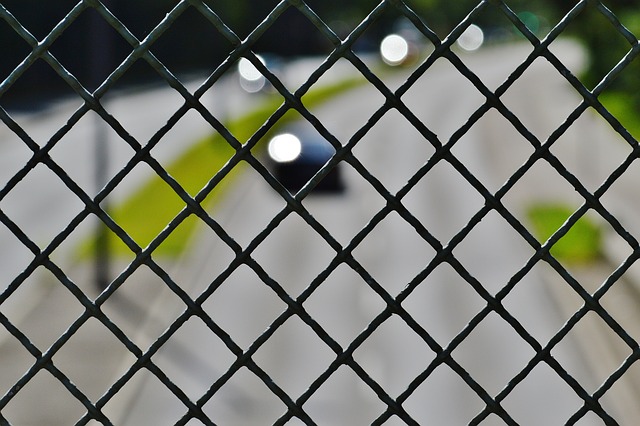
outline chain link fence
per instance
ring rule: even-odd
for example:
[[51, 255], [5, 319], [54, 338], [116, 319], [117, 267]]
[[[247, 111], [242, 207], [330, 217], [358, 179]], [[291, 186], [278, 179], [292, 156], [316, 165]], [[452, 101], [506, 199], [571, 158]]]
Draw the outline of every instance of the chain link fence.
[[[639, 142], [599, 98], [639, 55], [639, 41], [601, 1], [582, 0], [541, 35], [503, 0], [481, 1], [443, 38], [403, 0], [385, 0], [342, 36], [303, 0], [282, 0], [244, 40], [203, 0], [182, 0], [141, 40], [102, 1], [82, 0], [42, 38], [38, 38], [0, 1], [0, 17], [29, 47], [29, 54], [0, 82], [0, 102], [35, 64], [43, 61], [72, 91], [76, 104], [42, 135], [37, 126], [49, 118], [0, 108], [3, 138], [30, 152], [16, 164], [9, 145], [0, 147], [11, 162], [0, 186], [0, 215], [3, 255], [8, 259], [0, 299], [2, 369], [0, 411], [1, 424], [24, 424], [30, 418], [48, 424], [634, 424], [637, 398], [636, 362], [640, 353], [634, 315], [639, 301], [632, 271], [640, 252], [634, 233], [633, 180]], [[131, 47], [121, 63], [88, 89], [50, 50], [71, 25], [90, 10]], [[195, 13], [233, 48], [222, 62], [195, 85], [177, 77], [154, 52], [154, 47], [185, 13]], [[295, 11], [331, 48], [296, 89], [255, 52], [255, 46], [285, 13]], [[266, 159], [264, 143], [293, 114], [335, 151], [298, 190], [290, 192]], [[561, 37], [588, 11], [595, 13], [613, 35], [624, 40], [627, 52], [592, 89], [585, 86], [563, 52], [579, 50]], [[181, 208], [145, 243], [117, 219], [117, 193], [151, 176], [160, 180]], [[146, 98], [128, 117], [115, 114], [119, 81], [140, 61], [150, 68], [180, 101], [148, 137], [135, 135], [126, 124], [165, 102]], [[213, 94], [227, 83], [240, 58], [247, 58], [266, 80], [278, 101], [268, 115], [244, 139], [224, 111], [237, 97]], [[230, 148], [218, 170], [202, 170], [205, 180], [194, 189], [168, 164], [190, 146], [177, 143], [180, 122], [194, 116]], [[355, 48], [388, 13], [400, 18], [430, 48], [409, 66], [392, 70]], [[73, 170], [94, 160], [62, 158], [61, 147], [88, 122], [92, 129], [81, 144], [102, 147], [115, 137], [126, 154], [121, 162], [99, 149], [94, 164], [113, 163], [89, 175], [100, 188], [96, 191]], [[558, 187], [568, 188], [569, 213], [542, 239], [524, 213], [527, 202]], [[594, 260], [577, 265], [553, 250], [591, 217], [608, 232]], [[569, 94], [571, 109], [552, 116], [553, 127], [543, 133], [530, 114], [553, 110], [558, 98], [537, 106], [538, 100], [518, 97], [518, 89], [535, 96], [527, 78], [543, 62], [547, 73], [536, 82], [556, 81], [558, 97]], [[519, 57], [509, 60], [513, 42], [501, 40], [472, 54], [461, 49], [460, 42], [488, 14], [514, 30]], [[314, 88], [335, 70], [363, 81], [344, 97], [368, 103], [321, 108], [312, 103]], [[476, 143], [470, 156], [487, 157], [491, 172], [502, 170], [496, 185], [489, 182], [461, 147], [488, 121], [500, 121], [489, 143], [506, 140], [500, 149]], [[94, 229], [95, 222], [124, 247], [125, 256], [100, 237], [97, 288], [89, 255], [68, 255]], [[168, 260], [157, 253], [190, 223], [195, 223], [195, 243]], [[580, 141], [596, 137], [602, 149], [576, 169], [560, 148], [577, 128], [580, 132], [574, 155], [588, 155], [595, 146]], [[338, 168], [345, 174], [346, 193], [318, 196], [313, 189]], [[51, 206], [68, 201], [49, 197], [51, 181], [73, 199], [59, 221]], [[415, 164], [375, 165], [368, 150], [378, 150], [390, 161], [398, 151]], [[476, 97], [458, 105], [449, 79]], [[34, 224], [56, 220], [56, 231], [43, 238]], [[433, 100], [441, 118], [420, 115], [419, 107]], [[344, 117], [355, 128], [348, 134], [326, 117]], [[448, 116], [458, 117], [449, 132], [434, 129]], [[366, 205], [365, 221], [352, 220], [349, 213]], [[159, 204], [141, 212], [150, 219], [165, 208]], [[423, 90], [425, 83], [435, 91], [441, 83], [448, 88], [439, 96]], [[220, 201], [212, 202], [221, 186], [233, 181]], [[250, 98], [238, 108], [250, 111], [258, 98]], [[539, 326], [555, 316], [560, 319], [543, 332]], [[445, 200], [457, 195], [462, 204], [451, 207]], [[525, 155], [513, 160], [512, 142]], [[493, 82], [498, 64], [508, 71]], [[418, 140], [415, 150], [403, 144], [404, 139]], [[599, 134], [582, 120], [598, 121]], [[501, 246], [503, 232], [515, 248]], [[177, 405], [177, 417], [164, 412]], [[26, 213], [11, 209], [23, 202]], [[535, 190], [521, 183], [533, 179]], [[428, 218], [440, 212], [440, 223]], [[485, 225], [500, 222], [499, 231]]]

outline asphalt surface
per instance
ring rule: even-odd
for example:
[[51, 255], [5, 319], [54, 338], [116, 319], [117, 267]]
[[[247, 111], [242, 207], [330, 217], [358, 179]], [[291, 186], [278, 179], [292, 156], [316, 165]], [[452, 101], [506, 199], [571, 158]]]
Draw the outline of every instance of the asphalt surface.
[[[292, 297], [297, 297], [329, 264], [336, 252], [299, 216], [292, 212], [251, 254], [267, 274]], [[394, 297], [430, 262], [436, 251], [400, 216], [391, 212], [353, 252], [354, 257], [383, 289]], [[225, 373], [236, 358], [199, 318], [191, 318], [169, 340], [151, 360], [195, 402]], [[287, 308], [250, 267], [244, 264], [231, 274], [203, 305], [206, 312], [244, 350]], [[438, 344], [445, 347], [486, 304], [453, 267], [442, 263], [403, 301], [403, 306]], [[490, 313], [452, 353], [453, 358], [491, 395], [498, 394], [535, 354], [532, 348], [500, 316]], [[343, 349], [386, 307], [357, 271], [344, 264], [332, 272], [304, 304], [308, 312]], [[403, 199], [404, 206], [445, 246], [484, 204], [484, 199], [455, 169], [443, 163], [433, 168]], [[383, 323], [353, 354], [354, 359], [392, 398], [398, 395], [434, 360], [434, 352], [396, 315]], [[292, 316], [251, 358], [295, 401], [336, 356], [302, 320]], [[358, 159], [392, 193], [398, 192], [434, 151], [400, 113], [392, 110], [381, 119], [353, 149]], [[150, 270], [140, 268], [102, 309], [142, 350], [148, 348], [185, 307]], [[534, 252], [503, 219], [494, 211], [484, 218], [453, 251], [455, 258], [492, 294], [498, 292]], [[97, 321], [88, 321], [54, 357], [54, 363], [92, 400], [98, 399], [133, 362], [133, 356]], [[490, 191], [495, 192], [534, 150], [503, 117], [494, 111], [483, 118], [453, 147], [453, 153]], [[483, 101], [483, 96], [445, 62], [436, 64], [402, 99], [425, 125], [445, 143]], [[500, 99], [543, 141], [581, 101], [548, 65], [539, 61]], [[357, 171], [343, 164], [347, 191], [342, 195], [309, 196], [302, 205], [344, 247], [385, 205], [385, 201]], [[420, 424], [466, 425], [486, 405], [454, 371], [441, 364], [402, 406]], [[540, 364], [501, 404], [519, 424], [563, 424], [583, 403], [547, 365]], [[303, 406], [317, 424], [338, 425], [371, 424], [386, 407], [350, 368], [341, 367]], [[249, 369], [241, 368], [202, 408], [217, 425], [271, 425], [287, 409]], [[243, 249], [286, 205], [255, 171], [248, 170], [224, 203], [210, 214]], [[187, 411], [182, 403], [147, 370], [140, 371], [102, 410], [115, 425], [173, 424]], [[587, 118], [567, 134], [553, 151], [569, 169], [590, 185], [598, 185], [621, 160], [625, 148], [610, 148], [612, 136], [599, 119]], [[539, 343], [546, 345], [572, 312], [558, 309], [557, 293], [549, 290], [548, 270], [540, 267], [525, 276], [503, 302], [505, 307]], [[83, 407], [49, 374], [41, 371], [1, 412], [13, 424], [71, 424], [85, 413]], [[158, 261], [193, 299], [233, 261], [233, 251], [212, 231], [203, 227], [195, 238], [192, 251], [178, 262]], [[12, 321], [44, 351], [84, 310], [72, 295], [48, 276], [47, 296], [36, 308]], [[374, 87], [365, 87], [313, 112], [340, 141], [346, 142], [385, 100]], [[569, 184], [562, 183], [547, 164], [540, 162], [505, 197], [503, 203], [522, 221], [527, 202], [559, 200], [580, 204], [580, 198]], [[527, 47], [513, 46], [463, 55], [462, 60], [494, 90], [527, 55]], [[551, 353], [587, 390], [593, 391], [604, 378], [595, 373], [578, 336], [571, 335]], [[0, 349], [2, 383], [2, 394], [34, 361], [13, 338], [4, 339]], [[624, 180], [605, 200], [624, 219], [629, 211], [624, 202], [631, 181]], [[76, 264], [71, 278], [93, 297], [89, 267]], [[581, 56], [572, 45], [561, 45], [556, 52], [572, 69], [580, 67]], [[607, 399], [606, 408], [623, 417], [621, 406]], [[396, 76], [385, 81], [392, 89], [404, 80]], [[603, 424], [593, 414], [579, 424]], [[504, 424], [493, 415], [482, 425]], [[405, 424], [395, 417], [384, 424]], [[33, 401], [43, 402], [34, 411]]]

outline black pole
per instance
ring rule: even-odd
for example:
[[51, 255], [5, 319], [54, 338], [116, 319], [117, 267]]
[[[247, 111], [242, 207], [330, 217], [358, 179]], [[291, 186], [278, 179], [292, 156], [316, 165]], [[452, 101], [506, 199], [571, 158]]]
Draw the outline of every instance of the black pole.
[[[100, 86], [111, 70], [113, 54], [112, 30], [108, 24], [97, 11], [92, 11], [90, 20], [88, 54], [90, 91], [94, 91]], [[99, 115], [95, 114], [94, 136], [95, 156], [95, 171], [94, 182], [98, 193], [108, 181], [109, 152], [108, 145], [108, 126]], [[95, 282], [99, 291], [106, 289], [110, 282], [110, 263], [109, 228], [100, 220], [97, 225], [96, 234], [95, 259]], [[107, 8], [113, 8], [113, 0], [101, 0]], [[108, 213], [108, 203], [104, 200], [101, 204], [102, 209]]]

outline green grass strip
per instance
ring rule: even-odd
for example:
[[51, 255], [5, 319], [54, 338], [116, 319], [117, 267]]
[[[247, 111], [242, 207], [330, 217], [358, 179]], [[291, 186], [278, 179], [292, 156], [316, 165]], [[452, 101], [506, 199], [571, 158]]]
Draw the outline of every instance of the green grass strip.
[[[122, 203], [111, 208], [110, 213], [113, 219], [142, 247], [146, 247], [185, 206], [184, 202], [159, 176], [154, 175]], [[215, 133], [195, 143], [165, 169], [192, 197], [196, 195], [236, 152], [219, 133]], [[226, 124], [226, 128], [241, 142], [246, 142], [256, 130], [260, 128], [282, 104], [282, 96], [274, 95], [266, 99], [259, 107], [243, 116]], [[192, 214], [180, 224], [154, 252], [155, 256], [177, 256], [186, 249], [199, 219]], [[367, 81], [363, 78], [350, 78], [330, 85], [311, 90], [301, 98], [306, 108], [312, 108], [330, 100]], [[231, 187], [246, 164], [241, 162], [218, 184], [202, 204], [210, 212]], [[131, 255], [131, 251], [116, 235], [109, 231], [108, 243], [109, 251], [115, 255]], [[93, 237], [81, 244], [80, 251], [82, 257], [89, 256], [94, 252], [96, 239]], [[278, 121], [278, 128], [300, 116], [289, 112]]]
[[612, 92], [605, 92], [598, 96], [598, 98], [603, 105], [625, 128], [636, 140], [640, 139], [640, 122], [638, 119], [638, 108], [633, 106], [638, 104], [638, 101], [634, 102], [635, 98], [639, 95], [626, 93], [618, 91], [614, 91]]
[[[550, 252], [556, 259], [569, 264], [584, 264], [597, 260], [602, 252], [602, 233], [600, 227], [583, 215], [569, 230], [566, 234], [553, 245]], [[533, 227], [533, 232], [537, 239], [543, 243], [559, 229], [573, 213], [572, 209], [562, 204], [545, 203], [532, 206], [527, 210], [527, 216]]]

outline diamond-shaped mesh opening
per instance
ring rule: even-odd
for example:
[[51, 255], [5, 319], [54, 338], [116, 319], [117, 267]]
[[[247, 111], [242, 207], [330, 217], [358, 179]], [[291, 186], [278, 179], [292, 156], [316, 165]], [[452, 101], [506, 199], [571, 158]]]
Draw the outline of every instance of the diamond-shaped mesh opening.
[[90, 400], [95, 401], [109, 389], [115, 377], [123, 373], [123, 362], [128, 357], [129, 352], [105, 326], [95, 319], [90, 319], [79, 328], [53, 357], [53, 362], [75, 385], [79, 387]]
[[[235, 257], [230, 247], [211, 229], [201, 223], [196, 225], [186, 250], [193, 250], [193, 247], [204, 247], [204, 251], [176, 259], [170, 256], [156, 261], [167, 271], [172, 271], [172, 280], [194, 300], [206, 289], [210, 286], [212, 282], [225, 272]], [[210, 262], [208, 256], [215, 256], [216, 262]]]
[[[326, 36], [300, 11], [296, 8], [290, 7], [279, 16], [260, 37], [258, 41], [251, 49], [258, 53], [265, 52], [286, 57], [309, 55], [316, 56], [320, 59], [331, 52], [334, 46]], [[299, 67], [295, 72], [298, 83], [304, 81], [317, 67], [312, 65], [305, 67]], [[289, 91], [295, 91], [299, 86], [295, 81], [283, 82]], [[277, 43], [283, 39], [290, 40], [287, 44]]]
[[[154, 154], [158, 151], [167, 151], [176, 155], [177, 149], [170, 150], [166, 145], [182, 147], [210, 134], [211, 127], [193, 111], [178, 114], [178, 110], [184, 105], [185, 99], [179, 92], [170, 87], [163, 77], [157, 74], [145, 60], [139, 59], [132, 66], [113, 86], [109, 94], [102, 102], [104, 107], [115, 118], [125, 131], [141, 145], [146, 145], [151, 141], [165, 148], [154, 148]], [[135, 81], [137, 75], [147, 73], [151, 74], [141, 83]], [[163, 128], [170, 121], [171, 127], [168, 131]], [[146, 108], [150, 104], [158, 106], [153, 109]], [[152, 88], [157, 90], [141, 90], [141, 86], [148, 89]], [[156, 141], [162, 136], [161, 142]], [[167, 144], [166, 140], [172, 141]], [[190, 79], [183, 82], [188, 83]]]
[[55, 145], [50, 152], [52, 158], [80, 187], [86, 194], [92, 197], [96, 195], [105, 183], [97, 180], [96, 171], [98, 164], [104, 160], [101, 154], [102, 150], [106, 151], [107, 161], [104, 180], [113, 178], [126, 164], [129, 159], [135, 154], [132, 148], [95, 113], [89, 112], [82, 117]]
[[465, 382], [453, 371], [447, 365], [441, 365], [433, 371], [426, 379], [410, 396], [403, 405], [414, 420], [420, 424], [438, 424], [444, 422], [453, 422], [457, 424], [468, 424], [472, 419], [484, 406], [483, 402]]
[[483, 198], [450, 164], [443, 161], [440, 161], [431, 167], [428, 171], [403, 199], [403, 203], [407, 208], [433, 236], [443, 243], [447, 242], [465, 226], [469, 221], [481, 208], [484, 202]]
[[571, 173], [575, 175], [589, 191], [595, 191], [627, 158], [631, 153], [632, 149], [624, 139], [612, 131], [600, 116], [592, 114], [590, 110], [582, 114], [578, 119], [554, 145], [550, 150]]
[[[453, 253], [460, 262], [473, 277], [482, 283], [483, 288], [492, 294], [498, 293], [511, 279], [533, 253], [530, 247], [498, 213], [492, 211], [482, 219], [456, 247]], [[490, 251], [485, 249], [487, 239], [495, 238]]]
[[[472, 318], [485, 307], [486, 303], [460, 275], [447, 264], [442, 264], [430, 273], [424, 281], [420, 283], [407, 299], [403, 302], [403, 306], [410, 315], [440, 344], [445, 346], [462, 331]], [[457, 308], [453, 310], [448, 308], [453, 302]]]
[[[245, 167], [244, 172], [230, 178], [238, 181], [234, 183], [233, 190], [226, 191], [227, 202], [215, 204], [215, 195], [211, 202], [211, 217], [219, 223], [231, 237], [241, 245], [246, 245], [258, 235], [285, 206], [284, 201], [252, 167]], [[252, 219], [248, 222], [239, 217], [238, 212], [251, 212]], [[258, 202], [259, 209], [253, 209], [253, 202]]]
[[307, 224], [303, 219], [296, 215], [289, 215], [265, 240], [254, 252], [253, 257], [274, 280], [278, 281], [291, 297], [298, 297], [312, 282], [329, 264], [335, 255], [335, 253], [322, 237]]
[[[385, 201], [373, 187], [355, 170], [347, 164], [341, 163], [338, 166], [341, 170], [345, 188], [345, 196], [335, 197], [307, 197], [303, 202], [304, 206], [318, 223], [332, 235], [330, 236], [344, 246], [349, 244], [384, 206]], [[355, 203], [350, 202], [357, 199]]]
[[187, 411], [186, 406], [150, 371], [144, 369], [137, 372], [124, 386], [106, 406], [104, 410], [105, 414], [109, 415], [114, 424], [143, 424], [152, 412], [174, 425]]
[[292, 317], [279, 327], [269, 339], [256, 353], [252, 358], [271, 378], [281, 388], [293, 399], [302, 394], [321, 373], [328, 367], [334, 356], [331, 350], [314, 332], [311, 328], [296, 317]]
[[[424, 164], [428, 162], [434, 153], [434, 149], [430, 142], [397, 111], [388, 111], [376, 124], [358, 143], [353, 153], [363, 164], [372, 175], [376, 177], [390, 192], [395, 193], [403, 187]], [[385, 166], [384, 162], [380, 162], [381, 158], [403, 165], [403, 170], [398, 171]]]
[[[164, 33], [153, 45], [150, 50], [169, 70], [175, 73], [183, 73], [194, 68], [199, 68], [206, 72], [211, 72], [220, 64], [231, 50], [231, 46], [229, 42], [202, 13], [192, 7], [187, 9], [175, 19]], [[176, 44], [183, 47], [178, 52], [175, 48]], [[206, 42], [198, 42], [194, 40], [206, 40]]]
[[[623, 32], [607, 16], [610, 12], [599, 2], [587, 3], [581, 12], [572, 20], [564, 31], [569, 34], [574, 33], [580, 34], [581, 39], [588, 45], [593, 52], [598, 52], [596, 57], [591, 58], [588, 70], [580, 78], [585, 84], [590, 89], [596, 86], [623, 57], [631, 48], [631, 44]], [[598, 28], [598, 31], [588, 31], [594, 28]]]
[[246, 348], [266, 329], [285, 308], [284, 304], [272, 290], [248, 267], [242, 266], [234, 271], [216, 290], [203, 305], [204, 309], [219, 326], [226, 331], [239, 346]]
[[510, 186], [508, 191], [501, 201], [514, 216], [524, 224], [528, 224], [531, 208], [541, 204], [559, 204], [575, 211], [584, 201], [576, 192], [569, 183], [564, 180], [553, 167], [543, 160], [539, 160], [526, 169], [526, 173]]
[[[470, 27], [465, 29], [456, 39], [452, 47], [458, 59], [474, 73], [489, 88], [494, 90], [507, 79], [509, 73], [522, 63], [532, 51], [533, 47], [526, 47], [527, 40], [531, 35], [539, 37], [544, 30], [544, 23], [540, 22], [538, 15], [530, 10], [518, 10], [523, 5], [517, 3], [508, 5], [513, 8], [508, 15], [499, 4], [489, 4], [477, 11], [472, 20]], [[492, 66], [492, 59], [500, 61], [509, 61], [509, 66], [504, 68]], [[503, 49], [510, 49], [510, 53], [506, 55], [499, 53]], [[527, 4], [523, 6], [535, 8], [535, 4]], [[517, 18], [518, 28], [511, 20]], [[525, 26], [527, 30], [523, 29], [521, 25]], [[508, 40], [512, 43], [504, 43]]]
[[[166, 342], [154, 356], [153, 361], [161, 370], [165, 371], [170, 380], [182, 389], [192, 401], [196, 401], [209, 390], [212, 384], [216, 382], [227, 370], [235, 359], [233, 355], [220, 339], [200, 320], [196, 318], [191, 318]], [[198, 340], [197, 349], [191, 342]]]
[[[30, 238], [41, 247], [48, 245], [55, 236], [64, 229], [69, 222], [85, 207], [73, 192], [48, 168], [39, 163], [35, 168], [28, 173], [12, 190], [9, 194], [0, 201], [0, 207], [22, 230]], [[40, 220], [43, 210], [43, 206], [50, 206], [47, 211], [47, 221]]]
[[[438, 137], [442, 143], [446, 143], [465, 123], [470, 115], [487, 100], [470, 81], [446, 58], [438, 58], [419, 78], [402, 97], [403, 102], [420, 121], [425, 126]], [[455, 115], [451, 111], [456, 111]], [[426, 92], [429, 96], [425, 97]]]
[[[13, 118], [23, 129], [31, 139], [41, 146], [45, 145], [58, 129], [64, 125], [75, 110], [81, 105], [82, 101], [73, 89], [68, 86], [49, 64], [42, 59], [36, 59], [20, 76], [15, 82], [8, 87], [0, 100], [0, 105], [8, 110]], [[42, 126], [35, 126], [33, 120], [45, 120]], [[49, 114], [41, 114], [34, 116], [33, 112], [49, 112]], [[54, 111], [61, 112], [65, 110], [66, 114], [53, 114]]]
[[[391, 295], [396, 295], [406, 287], [427, 265], [435, 254], [432, 247], [417, 234], [414, 228], [397, 214], [391, 213], [380, 222], [354, 251], [354, 255], [372, 277]], [[389, 267], [390, 263], [394, 267]]]
[[[597, 314], [590, 312], [583, 316], [577, 324], [571, 328], [568, 335], [554, 348], [554, 356], [557, 356], [563, 367], [570, 374], [574, 375], [586, 366], [590, 373], [590, 380], [580, 384], [589, 392], [594, 392], [622, 363], [630, 355], [631, 350], [621, 338]], [[572, 358], [566, 358], [568, 353], [576, 347], [570, 348], [573, 341], [577, 343], [577, 347], [584, 359]], [[562, 351], [567, 351], [563, 356]]]
[[[150, 243], [186, 205], [185, 201], [180, 197], [168, 183], [160, 178], [148, 165], [139, 163], [134, 168], [132, 173], [127, 174], [122, 182], [106, 199], [106, 204], [112, 206], [110, 213], [115, 221], [139, 246], [144, 247]], [[114, 234], [112, 243], [118, 251], [126, 253], [129, 249], [124, 247], [120, 235]], [[157, 205], [162, 203], [162, 209]]]
[[491, 109], [481, 117], [467, 133], [452, 147], [452, 152], [464, 165], [487, 189], [493, 193], [498, 190], [529, 157], [535, 151], [531, 144], [505, 117], [495, 110]]
[[[518, 119], [540, 142], [544, 142], [566, 119], [569, 115], [578, 105], [580, 101], [579, 95], [574, 91], [566, 90], [570, 85], [561, 74], [544, 58], [537, 58], [524, 72], [520, 78], [511, 85], [501, 99], [506, 106]], [[538, 102], [546, 107], [541, 108], [533, 103]], [[560, 97], [558, 93], [564, 94]], [[563, 142], [558, 140], [557, 144]]]
[[326, 279], [304, 304], [307, 311], [338, 343], [345, 347], [354, 340], [357, 335], [365, 328], [375, 315], [383, 310], [384, 304], [358, 275], [351, 269], [346, 266], [341, 265]]
[[[516, 320], [542, 345], [547, 344], [573, 313], [578, 310], [584, 301], [571, 287], [564, 282], [560, 276], [548, 263], [541, 261], [534, 264], [530, 270], [521, 265], [527, 271], [526, 275], [521, 276], [522, 272], [518, 271], [509, 281], [510, 285], [516, 282], [502, 302], [505, 307]], [[563, 306], [568, 305], [566, 311], [558, 306], [560, 302], [555, 299], [561, 299]], [[591, 280], [593, 271], [589, 270], [587, 275]], [[529, 309], [521, 309], [524, 304]]]
[[[518, 424], [527, 423], [534, 415], [549, 424], [564, 424], [585, 402], [559, 377], [558, 373], [545, 364], [538, 364], [529, 374], [505, 399], [502, 404], [505, 409]], [[533, 400], [545, 407], [544, 413], [538, 413], [534, 405], [527, 402]]]
[[153, 343], [185, 309], [185, 305], [177, 296], [173, 296], [166, 283], [154, 273], [147, 268], [143, 266], [134, 271], [128, 279], [119, 287], [113, 293], [101, 307], [106, 316], [120, 328], [138, 347], [145, 349]]
[[[371, 424], [380, 412], [384, 411], [385, 405], [379, 400], [374, 392], [362, 382], [356, 374], [346, 366], [341, 366], [314, 394], [305, 405], [305, 410], [317, 424]], [[343, 403], [346, 396], [350, 399], [348, 405]]]
[[[372, 115], [383, 106], [385, 98], [379, 90], [370, 84], [366, 84], [366, 79], [360, 72], [348, 59], [340, 58], [332, 67], [327, 70], [301, 99], [306, 108], [317, 117], [332, 135], [345, 144], [364, 126]], [[331, 97], [329, 102], [323, 102], [316, 106], [317, 100], [330, 90], [339, 86], [355, 88], [346, 93]], [[348, 103], [348, 114], [342, 114], [340, 105]], [[304, 61], [305, 66], [311, 65]], [[297, 78], [293, 72], [292, 78]], [[356, 100], [357, 104], [350, 104]]]
[[202, 409], [215, 424], [246, 424], [257, 425], [265, 422], [272, 424], [286, 411], [286, 407], [282, 401], [277, 398], [265, 384], [248, 369], [242, 368], [232, 376]]
[[34, 421], [41, 424], [49, 422], [53, 419], [69, 424], [75, 423], [86, 412], [86, 408], [69, 392], [59, 380], [46, 371], [39, 371], [14, 397], [2, 410], [3, 417], [10, 424], [24, 424]]
[[[491, 395], [498, 393], [526, 364], [534, 354], [533, 350], [509, 324], [495, 313], [491, 313], [482, 320], [479, 325], [472, 330], [470, 335], [453, 351], [453, 358]], [[495, 330], [501, 331], [494, 334]], [[508, 351], [503, 350], [508, 347]], [[475, 348], [472, 352], [471, 347]]]
[[[372, 12], [376, 19], [366, 28], [357, 28], [354, 32], [359, 37], [352, 47], [358, 57], [373, 68], [377, 68], [376, 79], [380, 81], [390, 90], [397, 90], [409, 75], [417, 70], [420, 64], [433, 49], [433, 44], [423, 32], [433, 36], [432, 32], [422, 23], [418, 26], [406, 15], [404, 10], [393, 7], [388, 7]], [[372, 57], [383, 61], [379, 64], [371, 61]], [[388, 42], [394, 38], [394, 42]]]
[[[75, 18], [60, 36], [53, 43], [49, 49], [50, 53], [73, 75], [89, 90], [95, 90], [101, 82], [108, 77], [118, 64], [122, 62], [131, 51], [131, 47], [104, 19], [95, 9], [89, 8]], [[100, 52], [96, 52], [92, 47], [100, 46]]]
[[[267, 169], [290, 194], [294, 195], [312, 181], [314, 194], [328, 192], [340, 192], [342, 188], [342, 180], [340, 166], [332, 166], [321, 179], [314, 176], [322, 171], [324, 165], [331, 161], [336, 152], [335, 146], [307, 121], [303, 120], [301, 116], [297, 111], [289, 110], [282, 118], [275, 129], [259, 140], [253, 151]], [[275, 186], [276, 191], [282, 193], [279, 186]], [[256, 170], [263, 175], [267, 174], [262, 170]]]
[[[22, 333], [26, 335], [33, 344], [42, 351], [48, 349], [83, 312], [83, 308], [80, 302], [48, 271], [42, 267], [36, 270], [24, 281], [20, 285], [3, 304], [2, 311], [12, 323], [18, 324]], [[43, 313], [43, 317], [33, 316], [34, 308]]]
[[[235, 152], [228, 143], [216, 134], [211, 136], [211, 126], [194, 111], [190, 111], [167, 133], [153, 149], [152, 154], [171, 176], [192, 196], [197, 195], [222, 168], [229, 160]], [[222, 187], [232, 181], [231, 172], [217, 186]]]
[[396, 396], [406, 389], [410, 382], [426, 368], [435, 356], [426, 343], [398, 317], [393, 316], [380, 325], [354, 353], [354, 359], [384, 390], [390, 396]]

